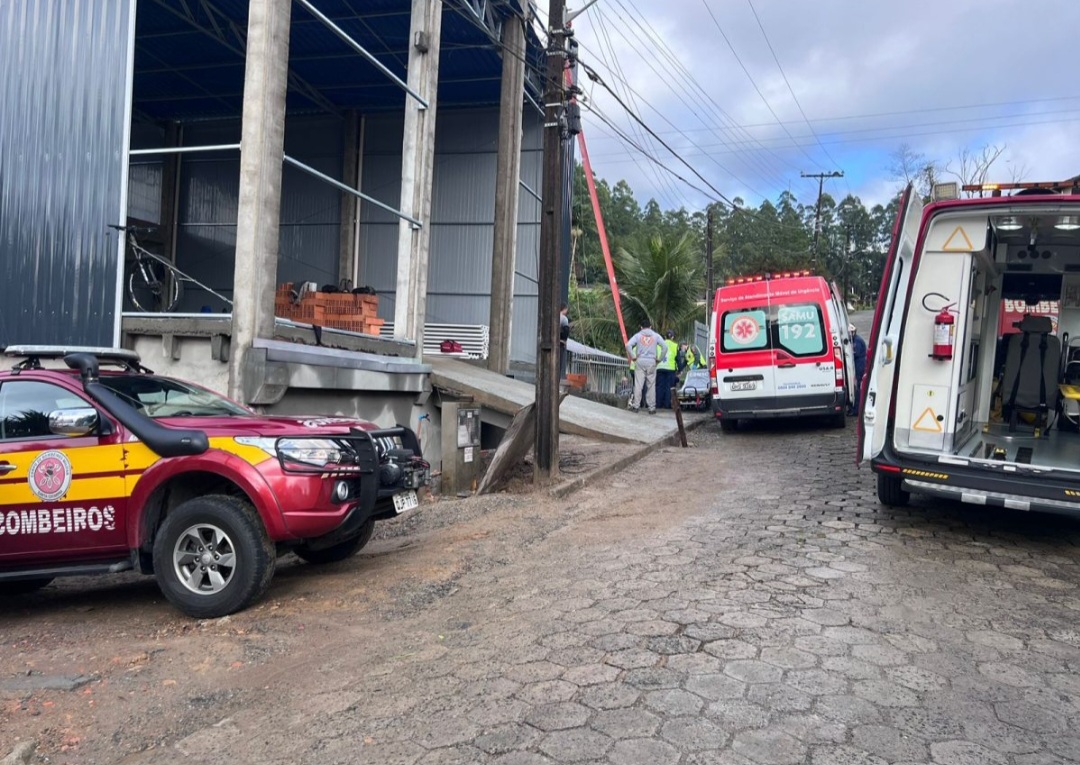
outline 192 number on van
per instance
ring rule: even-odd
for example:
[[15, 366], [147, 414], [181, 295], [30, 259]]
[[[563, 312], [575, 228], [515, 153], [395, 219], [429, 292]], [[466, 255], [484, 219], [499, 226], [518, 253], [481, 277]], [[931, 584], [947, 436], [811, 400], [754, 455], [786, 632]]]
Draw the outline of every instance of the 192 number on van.
[[808, 323], [782, 324], [779, 327], [781, 339], [783, 341], [815, 338], [817, 329], [815, 324], [807, 322]]

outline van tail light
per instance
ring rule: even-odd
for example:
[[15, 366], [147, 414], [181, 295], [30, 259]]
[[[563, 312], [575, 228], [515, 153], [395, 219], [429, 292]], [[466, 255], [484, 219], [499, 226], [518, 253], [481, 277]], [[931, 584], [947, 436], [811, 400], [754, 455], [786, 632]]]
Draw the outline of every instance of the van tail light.
[[710, 384], [711, 394], [714, 396], [718, 396], [719, 392], [717, 378], [714, 373], [710, 379]]
[[842, 350], [839, 348], [834, 348], [834, 358], [835, 380], [835, 384], [837, 388], [842, 388], [844, 385], [844, 369], [845, 365]]

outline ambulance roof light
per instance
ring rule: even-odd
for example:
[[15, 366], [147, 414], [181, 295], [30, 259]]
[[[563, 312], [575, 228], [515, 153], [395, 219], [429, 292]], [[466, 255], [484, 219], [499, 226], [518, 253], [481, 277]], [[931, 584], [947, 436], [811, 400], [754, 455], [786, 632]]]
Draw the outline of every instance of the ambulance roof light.
[[1066, 193], [1075, 195], [1080, 193], [1080, 176], [1064, 181], [1040, 182], [994, 183], [965, 184], [961, 187], [961, 191], [989, 193], [994, 197], [999, 197], [1003, 191], [1039, 190], [1047, 194]]

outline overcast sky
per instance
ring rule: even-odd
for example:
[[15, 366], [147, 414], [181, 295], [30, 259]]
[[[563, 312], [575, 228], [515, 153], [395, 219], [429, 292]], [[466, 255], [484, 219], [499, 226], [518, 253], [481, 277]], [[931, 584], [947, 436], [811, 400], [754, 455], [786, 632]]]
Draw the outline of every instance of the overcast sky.
[[[826, 181], [826, 190], [838, 198], [852, 192], [869, 204], [885, 201], [898, 187], [888, 171], [889, 157], [903, 142], [945, 166], [965, 147], [977, 150], [988, 143], [1007, 146], [992, 175], [1003, 181], [1022, 171], [1025, 180], [1055, 180], [1080, 174], [1080, 81], [1075, 50], [1080, 20], [1080, 0], [616, 0], [601, 0], [574, 22], [583, 62], [587, 63], [717, 190], [755, 205], [789, 188], [802, 202], [813, 202], [818, 182], [801, 178], [799, 173], [844, 170], [845, 178]], [[598, 117], [586, 110], [583, 122], [596, 174], [612, 182], [625, 177], [642, 203], [654, 196], [664, 207], [702, 208], [708, 199], [626, 147]], [[589, 104], [650, 150], [670, 168], [707, 190], [706, 184], [635, 126], [609, 92], [581, 77]], [[570, 9], [580, 8], [585, 0], [570, 0]], [[536, 0], [545, 12], [548, 0]]]

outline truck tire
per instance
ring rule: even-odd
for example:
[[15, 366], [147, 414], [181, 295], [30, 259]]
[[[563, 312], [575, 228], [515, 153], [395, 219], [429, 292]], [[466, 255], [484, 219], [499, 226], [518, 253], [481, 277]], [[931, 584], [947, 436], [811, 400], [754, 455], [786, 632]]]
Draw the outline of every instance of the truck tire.
[[724, 433], [735, 433], [738, 429], [738, 420], [721, 418], [719, 421], [721, 430]]
[[26, 595], [37, 591], [43, 588], [53, 581], [52, 577], [0, 582], [0, 597]]
[[910, 499], [910, 493], [903, 488], [902, 480], [899, 476], [881, 473], [877, 473], [877, 495], [880, 503], [887, 506], [900, 507], [906, 506]]
[[339, 562], [347, 559], [364, 547], [370, 540], [373, 534], [375, 521], [371, 519], [364, 524], [358, 534], [345, 541], [329, 547], [312, 549], [302, 545], [295, 550], [298, 557], [310, 564], [319, 565]]
[[264, 594], [273, 576], [276, 563], [275, 547], [253, 506], [245, 500], [227, 495], [208, 495], [187, 500], [169, 513], [158, 531], [153, 548], [154, 571], [160, 590], [179, 611], [196, 618], [213, 618], [225, 616], [248, 607]]

